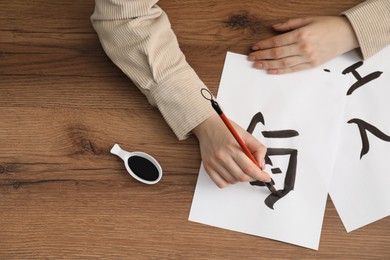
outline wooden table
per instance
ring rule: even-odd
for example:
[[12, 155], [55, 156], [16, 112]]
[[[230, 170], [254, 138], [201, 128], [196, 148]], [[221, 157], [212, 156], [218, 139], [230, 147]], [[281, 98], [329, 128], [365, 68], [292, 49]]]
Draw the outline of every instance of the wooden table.
[[[193, 137], [179, 142], [159, 114], [132, 83], [105, 55], [89, 20], [94, 8], [94, 1], [69, 0], [65, 1], [36, 0], [32, 1], [13, 0], [0, 2], [0, 245], [0, 259], [42, 258], [169, 259], [222, 259], [349, 258], [354, 259], [371, 257], [385, 259], [390, 257], [390, 217], [386, 218], [347, 234], [330, 199], [327, 204], [319, 252], [280, 242], [189, 222], [188, 217], [201, 160], [197, 140]], [[226, 51], [247, 53], [249, 46], [257, 40], [273, 35], [269, 25], [286, 18], [313, 15], [336, 15], [362, 1], [352, 0], [306, 0], [284, 1], [272, 0], [254, 1], [166, 0], [158, 3], [167, 12], [182, 49], [190, 63], [213, 92], [217, 92]], [[127, 174], [121, 161], [108, 152], [115, 142], [130, 151], [140, 150], [151, 154], [158, 159], [164, 170], [163, 180], [156, 186], [147, 186], [135, 181]]]

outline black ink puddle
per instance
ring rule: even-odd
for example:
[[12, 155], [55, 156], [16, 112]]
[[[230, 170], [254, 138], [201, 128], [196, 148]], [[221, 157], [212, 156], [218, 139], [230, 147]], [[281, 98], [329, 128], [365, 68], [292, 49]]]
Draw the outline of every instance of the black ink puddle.
[[159, 176], [159, 172], [155, 165], [151, 162], [145, 158], [138, 156], [131, 156], [128, 160], [128, 164], [133, 173], [140, 178], [147, 181], [153, 181], [157, 180]]

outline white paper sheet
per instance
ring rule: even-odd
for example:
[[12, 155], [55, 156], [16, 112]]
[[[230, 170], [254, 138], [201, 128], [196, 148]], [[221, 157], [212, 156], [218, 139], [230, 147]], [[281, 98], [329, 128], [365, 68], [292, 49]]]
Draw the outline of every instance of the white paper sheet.
[[[278, 240], [314, 249], [318, 249], [321, 230], [329, 183], [331, 179], [331, 172], [335, 159], [345, 105], [345, 87], [349, 82], [349, 78], [339, 73], [323, 71], [327, 64], [320, 68], [284, 75], [269, 75], [264, 72], [252, 68], [252, 63], [247, 61], [246, 56], [228, 53], [226, 59], [218, 94], [218, 101], [228, 117], [246, 130], [254, 114], [261, 112], [266, 122], [257, 124], [253, 134], [269, 148], [289, 148], [298, 150], [295, 185], [294, 190], [274, 204], [274, 210], [267, 207], [263, 202], [270, 193], [265, 187], [252, 186], [248, 183], [242, 183], [220, 190], [210, 179], [201, 166], [190, 214], [189, 220], [214, 226]], [[272, 175], [278, 189], [282, 190], [289, 156], [274, 156], [270, 158], [274, 165], [282, 169], [282, 174]], [[290, 138], [264, 138], [262, 131], [274, 131], [277, 130], [296, 130], [300, 135]], [[265, 169], [271, 174], [270, 165]]]
[[[390, 153], [390, 143], [379, 138], [367, 131], [367, 136], [370, 150], [360, 158], [362, 149], [362, 141], [357, 123], [346, 123], [352, 119], [360, 119], [374, 126], [382, 132], [390, 137], [390, 46], [367, 61], [360, 67], [356, 69], [360, 76], [364, 77], [377, 71], [383, 72], [379, 77], [365, 84], [346, 97], [347, 102], [345, 115], [342, 124], [342, 133], [338, 150], [330, 192], [331, 198], [345, 227], [348, 232], [390, 215], [390, 171], [389, 167]], [[344, 64], [344, 69], [358, 61], [357, 57], [343, 56], [338, 58], [338, 62]], [[344, 76], [349, 78], [350, 82], [344, 89], [346, 93], [352, 84], [358, 80], [350, 72]]]
[[[270, 148], [283, 148], [296, 149], [298, 153], [295, 186], [293, 190], [275, 204], [273, 211], [263, 203], [269, 193], [266, 188], [243, 183], [219, 190], [201, 167], [189, 219], [196, 222], [282, 241], [314, 249], [318, 249], [327, 192], [328, 190], [345, 227], [348, 232], [390, 215], [390, 172], [387, 166], [387, 161], [390, 157], [390, 101], [390, 46], [362, 64], [354, 51], [335, 59], [319, 68], [286, 75], [268, 75], [261, 71], [253, 69], [244, 56], [228, 52], [219, 89], [218, 100], [227, 116], [246, 129], [254, 114], [261, 112], [265, 121], [256, 125], [253, 134]], [[282, 189], [289, 160], [288, 156], [269, 156], [273, 164], [265, 169], [270, 173], [273, 166], [279, 166], [283, 174], [272, 175], [278, 189]], [[266, 138], [262, 131], [295, 130], [300, 135], [289, 138]], [[353, 89], [353, 84], [373, 73], [371, 80]], [[345, 70], [355, 64], [355, 69]]]

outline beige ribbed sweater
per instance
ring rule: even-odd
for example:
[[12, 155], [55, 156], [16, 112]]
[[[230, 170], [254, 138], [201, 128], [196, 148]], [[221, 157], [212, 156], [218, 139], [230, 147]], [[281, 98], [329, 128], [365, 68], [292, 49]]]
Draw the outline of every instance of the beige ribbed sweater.
[[[194, 128], [214, 113], [209, 103], [205, 101], [200, 92], [201, 88], [206, 87], [186, 61], [184, 56], [180, 49], [175, 35], [171, 28], [167, 15], [156, 5], [159, 0], [96, 0], [95, 10], [91, 18], [92, 23], [98, 35], [103, 48], [112, 61], [127, 75], [148, 99], [151, 104], [157, 107], [179, 140], [185, 139]], [[390, 43], [390, 0], [369, 0], [343, 13], [350, 21], [355, 31], [361, 48], [362, 54], [365, 59], [376, 53]]]
[[362, 54], [364, 59], [367, 59], [385, 47], [390, 44], [390, 0], [368, 0], [343, 13], [348, 19], [352, 25], [358, 40]]

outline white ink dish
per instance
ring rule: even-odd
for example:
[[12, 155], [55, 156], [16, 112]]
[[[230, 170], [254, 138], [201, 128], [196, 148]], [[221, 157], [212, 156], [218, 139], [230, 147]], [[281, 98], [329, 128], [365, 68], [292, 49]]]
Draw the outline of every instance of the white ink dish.
[[135, 152], [129, 152], [124, 150], [117, 144], [115, 144], [110, 151], [111, 153], [116, 155], [121, 158], [124, 162], [126, 169], [131, 176], [137, 180], [143, 183], [148, 184], [155, 184], [161, 180], [162, 176], [162, 169], [160, 165], [155, 158], [150, 155], [146, 153], [137, 151]]

